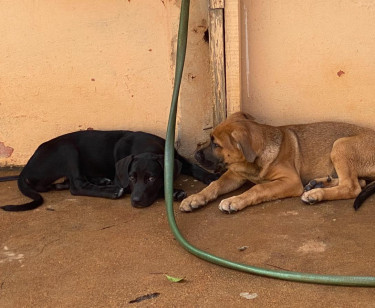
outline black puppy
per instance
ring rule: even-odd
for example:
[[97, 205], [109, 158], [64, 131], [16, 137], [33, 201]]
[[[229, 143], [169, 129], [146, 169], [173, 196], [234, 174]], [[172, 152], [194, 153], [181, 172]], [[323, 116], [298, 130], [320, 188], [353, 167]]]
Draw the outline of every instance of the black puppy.
[[[23, 211], [35, 209], [43, 203], [43, 197], [37, 192], [44, 192], [54, 189], [69, 189], [72, 194], [116, 199], [127, 193], [131, 193], [131, 202], [134, 207], [148, 207], [163, 193], [163, 182], [164, 150], [165, 140], [157, 136], [143, 132], [121, 131], [101, 131], [89, 130], [70, 133], [55, 138], [40, 145], [21, 172], [18, 178], [18, 186], [21, 192], [34, 201], [20, 205], [7, 205], [0, 207], [7, 211]], [[217, 179], [217, 175], [208, 172], [197, 165], [192, 164], [175, 152], [175, 178], [181, 173], [192, 176], [207, 184]], [[181, 190], [175, 190], [175, 199], [181, 200], [187, 195]], [[61, 178], [66, 179], [61, 183], [54, 183]]]

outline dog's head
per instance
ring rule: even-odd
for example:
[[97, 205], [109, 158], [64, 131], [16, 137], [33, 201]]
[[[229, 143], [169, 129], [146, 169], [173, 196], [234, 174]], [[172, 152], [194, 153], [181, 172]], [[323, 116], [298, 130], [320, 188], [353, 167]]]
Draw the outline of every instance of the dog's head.
[[252, 139], [246, 122], [253, 121], [252, 117], [244, 113], [235, 113], [215, 128], [212, 133], [209, 142], [195, 152], [195, 159], [203, 166], [208, 169], [218, 172], [230, 168], [231, 165], [238, 163], [242, 164], [247, 162], [252, 163], [256, 160], [257, 154], [253, 148]]
[[[129, 190], [131, 194], [131, 205], [138, 208], [147, 207], [151, 205], [162, 195], [164, 187], [164, 155], [149, 153], [143, 153], [136, 155], [131, 155], [119, 160], [116, 164], [116, 180], [120, 185], [122, 187]], [[181, 162], [175, 159], [174, 176], [177, 177], [181, 170]]]

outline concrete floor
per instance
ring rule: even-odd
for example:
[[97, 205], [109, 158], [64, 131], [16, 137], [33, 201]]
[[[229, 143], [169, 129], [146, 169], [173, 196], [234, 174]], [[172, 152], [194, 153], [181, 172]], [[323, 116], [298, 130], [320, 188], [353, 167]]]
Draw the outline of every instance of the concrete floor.
[[[45, 204], [37, 210], [20, 213], [0, 212], [0, 307], [125, 307], [129, 306], [182, 307], [308, 307], [375, 307], [375, 289], [369, 288], [328, 286], [282, 281], [235, 271], [217, 266], [197, 258], [184, 250], [172, 236], [168, 225], [163, 199], [146, 209], [131, 208], [128, 197], [117, 200], [110, 200], [73, 196], [64, 191], [45, 193]], [[218, 201], [199, 211], [189, 214], [178, 212], [176, 203], [176, 218], [181, 231], [192, 244], [213, 254], [239, 262], [267, 268], [327, 274], [375, 276], [375, 225], [375, 198], [370, 198], [358, 212], [354, 212], [351, 201], [326, 202], [318, 206], [304, 206], [297, 197], [262, 204], [232, 215], [224, 215], [217, 209]], [[19, 203], [28, 200], [18, 192], [16, 182], [0, 182], [0, 204]], [[181, 176], [175, 187], [182, 187], [189, 193], [197, 192], [204, 186], [200, 183]], [[159, 292], [157, 297], [133, 304], [129, 302], [141, 296]], [[168, 280], [165, 275], [184, 278], [183, 282], [175, 283]], [[249, 300], [239, 295], [247, 291], [253, 298]], [[246, 246], [245, 250], [238, 249]]]

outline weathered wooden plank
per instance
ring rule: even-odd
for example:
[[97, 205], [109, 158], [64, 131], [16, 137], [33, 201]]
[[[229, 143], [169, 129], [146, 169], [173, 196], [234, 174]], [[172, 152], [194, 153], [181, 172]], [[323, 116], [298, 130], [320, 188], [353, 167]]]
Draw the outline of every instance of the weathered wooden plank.
[[222, 9], [209, 9], [209, 39], [210, 57], [212, 81], [213, 99], [213, 122], [214, 126], [226, 119], [226, 100], [225, 77], [225, 66], [224, 43], [224, 13]]
[[241, 110], [241, 61], [240, 30], [240, 1], [236, 0], [226, 0], [225, 3], [224, 15], [225, 21], [225, 50], [226, 72], [226, 88], [227, 110], [227, 114], [228, 116], [233, 113]]

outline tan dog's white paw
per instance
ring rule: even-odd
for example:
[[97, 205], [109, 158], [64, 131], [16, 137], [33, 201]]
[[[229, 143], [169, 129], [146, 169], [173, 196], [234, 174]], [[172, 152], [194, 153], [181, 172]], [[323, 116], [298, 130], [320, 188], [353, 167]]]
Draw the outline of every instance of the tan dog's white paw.
[[322, 188], [316, 188], [318, 189], [313, 189], [309, 191], [304, 192], [301, 197], [301, 200], [305, 203], [311, 205], [323, 200], [324, 193]]
[[203, 206], [207, 203], [206, 199], [203, 195], [199, 194], [193, 194], [182, 201], [179, 207], [180, 211], [185, 212], [190, 212]]
[[238, 211], [243, 209], [246, 205], [242, 197], [234, 196], [234, 197], [228, 198], [221, 201], [218, 207], [222, 212], [229, 213], [234, 213]]

